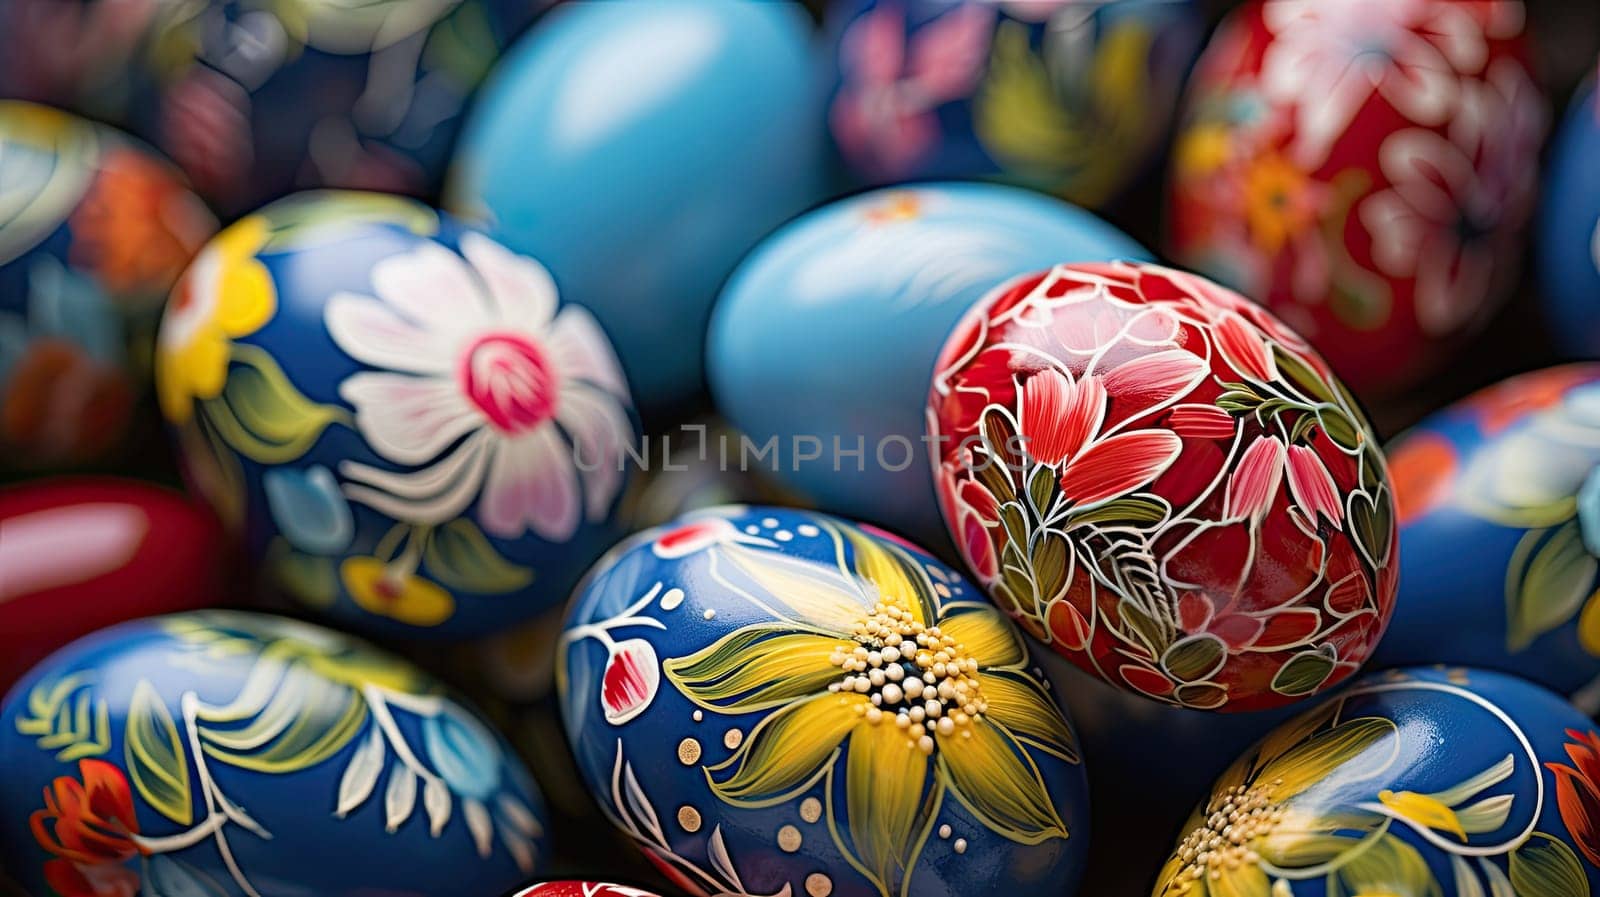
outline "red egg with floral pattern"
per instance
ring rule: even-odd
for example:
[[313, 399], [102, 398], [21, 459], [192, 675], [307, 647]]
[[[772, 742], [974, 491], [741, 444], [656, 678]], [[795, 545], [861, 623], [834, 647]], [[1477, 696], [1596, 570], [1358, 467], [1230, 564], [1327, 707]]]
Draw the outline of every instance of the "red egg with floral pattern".
[[1041, 641], [1110, 683], [1174, 705], [1242, 712], [1283, 705], [1329, 688], [1356, 671], [1376, 645], [1392, 612], [1396, 587], [1394, 508], [1383, 455], [1364, 415], [1325, 362], [1306, 342], [1258, 305], [1195, 275], [1153, 265], [1122, 263], [1062, 266], [1005, 282], [971, 310], [948, 340], [936, 368], [929, 400], [929, 443], [935, 447], [937, 486], [947, 526], [970, 568], [996, 602]]
[[1221, 24], [1191, 79], [1174, 155], [1168, 243], [1169, 255], [1267, 305], [1324, 353], [1336, 371], [1363, 395], [1391, 394], [1427, 376], [1488, 319], [1517, 279], [1523, 227], [1531, 213], [1547, 110], [1528, 66], [1524, 44], [1525, 11], [1521, 0], [1253, 0]]
[[658, 897], [652, 892], [629, 886], [609, 883], [575, 880], [565, 880], [539, 883], [517, 892], [513, 897]]

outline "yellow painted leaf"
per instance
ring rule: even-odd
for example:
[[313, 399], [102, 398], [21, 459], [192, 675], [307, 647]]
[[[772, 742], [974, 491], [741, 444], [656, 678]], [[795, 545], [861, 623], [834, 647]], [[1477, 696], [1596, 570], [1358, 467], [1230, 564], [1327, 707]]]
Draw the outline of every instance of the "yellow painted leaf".
[[1463, 842], [1467, 842], [1467, 835], [1459, 819], [1453, 810], [1433, 797], [1408, 791], [1396, 792], [1386, 789], [1379, 792], [1379, 801], [1401, 817], [1425, 828], [1441, 830], [1455, 835]]
[[186, 826], [192, 823], [191, 791], [187, 755], [173, 718], [161, 697], [149, 682], [141, 681], [135, 688], [130, 702], [124, 739], [124, 757], [132, 783], [146, 803], [177, 824]]

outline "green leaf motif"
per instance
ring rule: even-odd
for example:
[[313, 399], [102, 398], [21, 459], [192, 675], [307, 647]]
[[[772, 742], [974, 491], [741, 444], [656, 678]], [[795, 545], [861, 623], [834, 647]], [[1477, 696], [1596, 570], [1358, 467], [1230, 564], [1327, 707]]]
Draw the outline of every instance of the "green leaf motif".
[[1583, 865], [1574, 852], [1564, 841], [1540, 832], [1535, 832], [1529, 839], [1511, 853], [1509, 865], [1510, 878], [1517, 897], [1589, 897], [1591, 892]]
[[1305, 696], [1317, 691], [1333, 672], [1335, 662], [1329, 647], [1326, 652], [1322, 650], [1306, 651], [1295, 655], [1281, 667], [1271, 683], [1272, 691], [1289, 696]]
[[133, 785], [147, 804], [175, 823], [186, 826], [192, 823], [191, 791], [187, 756], [174, 719], [154, 687], [147, 681], [141, 681], [135, 689], [130, 703], [124, 740], [124, 757]]
[[1151, 525], [1165, 521], [1170, 512], [1170, 505], [1164, 500], [1154, 496], [1133, 495], [1114, 499], [1089, 510], [1072, 516], [1072, 525], [1137, 524]]
[[530, 569], [511, 563], [498, 554], [475, 524], [465, 517], [452, 521], [432, 532], [425, 546], [423, 563], [438, 581], [450, 588], [464, 592], [484, 594], [499, 594], [522, 589], [534, 580], [534, 573]]
[[1507, 570], [1506, 588], [1507, 608], [1507, 647], [1513, 654], [1525, 650], [1540, 636], [1565, 624], [1576, 616], [1593, 590], [1600, 563], [1586, 550], [1578, 521], [1572, 520], [1556, 528], [1530, 531], [1519, 541]]
[[1325, 379], [1313, 369], [1299, 356], [1286, 350], [1281, 346], [1274, 344], [1272, 350], [1277, 368], [1290, 382], [1314, 402], [1336, 404], [1338, 400], [1333, 389]]
[[36, 744], [40, 750], [56, 751], [55, 759], [66, 764], [83, 758], [103, 756], [110, 748], [109, 712], [106, 703], [98, 694], [88, 674], [79, 673], [56, 679], [46, 679], [35, 685], [28, 695], [27, 710], [16, 719], [15, 726], [19, 734], [37, 739]]
[[348, 420], [349, 414], [340, 408], [311, 401], [294, 386], [273, 357], [258, 347], [236, 343], [233, 348], [233, 365], [221, 397], [205, 401], [203, 407], [208, 420], [227, 444], [247, 457], [264, 464], [282, 464], [303, 456], [329, 424]]
[[1183, 682], [1190, 682], [1206, 678], [1218, 671], [1227, 658], [1227, 648], [1220, 638], [1210, 633], [1201, 633], [1183, 639], [1173, 644], [1162, 657], [1162, 666], [1174, 677]]
[[[199, 734], [206, 754], [230, 765], [268, 774], [285, 774], [312, 767], [334, 756], [362, 731], [368, 720], [368, 706], [354, 684], [356, 666], [347, 660], [304, 655], [305, 646], [283, 638], [264, 648], [237, 696], [225, 707], [202, 706], [199, 712]], [[339, 669], [350, 667], [350, 682], [336, 677]]]

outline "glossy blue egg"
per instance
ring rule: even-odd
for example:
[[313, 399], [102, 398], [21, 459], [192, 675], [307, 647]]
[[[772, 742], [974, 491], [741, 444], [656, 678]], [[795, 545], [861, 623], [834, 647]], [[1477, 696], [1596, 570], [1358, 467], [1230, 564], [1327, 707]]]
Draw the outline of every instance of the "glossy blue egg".
[[1086, 784], [1073, 732], [1050, 681], [1035, 667], [1021, 633], [952, 568], [884, 532], [820, 514], [775, 508], [731, 506], [692, 514], [624, 543], [595, 567], [573, 601], [557, 658], [558, 687], [569, 737], [586, 780], [607, 813], [675, 881], [696, 893], [950, 896], [983, 893], [1071, 897], [1088, 847]]
[[1537, 268], [1550, 330], [1560, 344], [1571, 354], [1588, 358], [1600, 354], [1600, 164], [1600, 93], [1592, 83], [1575, 99], [1553, 141], [1545, 174], [1538, 240], [1535, 245]]
[[1555, 695], [1522, 679], [1476, 669], [1429, 667], [1371, 675], [1271, 733], [1224, 773], [1181, 831], [1177, 849], [1159, 875], [1154, 896], [1336, 897], [1340, 895], [1583, 897], [1600, 885], [1600, 840], [1592, 823], [1600, 761], [1600, 735], [1586, 717]]
[[[719, 298], [709, 339], [709, 376], [718, 407], [748, 438], [754, 449], [739, 454], [740, 461], [778, 474], [824, 509], [874, 521], [925, 540], [943, 540], [936, 497], [928, 471], [924, 404], [940, 347], [958, 320], [978, 298], [1014, 275], [1062, 263], [1151, 258], [1136, 242], [1089, 213], [1036, 193], [1002, 185], [947, 183], [881, 190], [829, 204], [796, 220], [763, 242], [740, 266]], [[775, 451], [758, 458], [756, 453], [776, 439]]]
[[474, 635], [498, 629], [561, 602], [584, 569], [616, 538], [616, 510], [626, 477], [624, 458], [635, 439], [626, 384], [605, 334], [587, 310], [562, 302], [546, 269], [412, 200], [376, 194], [309, 192], [275, 203], [231, 226], [211, 242], [185, 274], [166, 307], [156, 354], [157, 392], [195, 486], [239, 533], [270, 581], [313, 607], [360, 627], [407, 635]]
[[15, 0], [0, 8], [0, 34], [8, 35], [8, 52], [0, 64], [0, 94], [38, 99], [128, 127], [172, 155], [207, 198], [232, 215], [302, 188], [335, 187], [430, 195], [437, 193], [468, 102], [500, 52], [549, 2], [542, 0], [301, 0], [285, 3], [198, 0], [173, 7], [158, 3], [97, 3], [80, 0]]
[[1163, 145], [1182, 82], [1198, 50], [1204, 24], [1193, 0], [1024, 0], [998, 3], [987, 0], [837, 0], [828, 13], [833, 40], [835, 86], [828, 105], [828, 124], [841, 157], [860, 178], [872, 184], [929, 178], [997, 176], [1097, 208], [1117, 196], [1147, 165]]
[[1512, 378], [1439, 411], [1396, 440], [1387, 452], [1398, 512], [1401, 574], [1396, 612], [1373, 660], [1380, 665], [1448, 662], [1508, 671], [1570, 695], [1600, 676], [1600, 475], [1600, 364], [1553, 367]]
[[0, 713], [0, 861], [37, 897], [128, 894], [233, 897], [299, 894], [344, 897], [382, 893], [434, 897], [502, 893], [532, 877], [545, 861], [542, 803], [527, 773], [484, 722], [418, 668], [330, 630], [268, 615], [213, 611], [157, 617], [120, 625], [81, 639], [44, 661], [9, 693]]
[[635, 395], [648, 413], [690, 402], [702, 385], [705, 324], [717, 289], [741, 257], [767, 232], [822, 197], [826, 175], [816, 61], [805, 13], [797, 4], [707, 0], [645, 0], [626, 3], [576, 3], [557, 9], [507, 55], [476, 104], [455, 163], [446, 204], [467, 217], [484, 216], [507, 246], [547, 263], [565, 295], [592, 310], [616, 343]]

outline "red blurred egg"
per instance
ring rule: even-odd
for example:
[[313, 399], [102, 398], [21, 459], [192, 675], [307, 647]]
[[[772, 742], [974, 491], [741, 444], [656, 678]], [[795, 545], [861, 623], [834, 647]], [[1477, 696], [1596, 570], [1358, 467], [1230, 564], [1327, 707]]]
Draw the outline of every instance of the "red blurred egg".
[[1170, 256], [1264, 303], [1317, 347], [1340, 375], [1365, 396], [1393, 393], [1433, 371], [1506, 297], [1518, 274], [1522, 230], [1534, 200], [1546, 109], [1525, 60], [1523, 3], [1440, 0], [1256, 0], [1222, 23], [1191, 78], [1174, 156], [1168, 246]]
[[657, 897], [653, 893], [642, 889], [621, 885], [596, 882], [571, 880], [573, 881], [553, 881], [534, 885], [517, 893], [513, 897]]
[[1113, 684], [1171, 704], [1211, 710], [1253, 710], [1287, 704], [1330, 687], [1354, 672], [1373, 650], [1393, 610], [1396, 581], [1394, 508], [1384, 460], [1363, 413], [1314, 350], [1262, 308], [1197, 276], [1153, 265], [1122, 263], [1062, 266], [1007, 282], [972, 309], [947, 342], [934, 374], [929, 411], [930, 440], [938, 455], [936, 479], [946, 523], [972, 571], [998, 605], [1054, 650]]
[[173, 490], [109, 478], [73, 478], [43, 481], [0, 490], [0, 694], [40, 659], [72, 640], [106, 626], [140, 617], [199, 608], [216, 601], [223, 593], [227, 551], [224, 536], [210, 513]]

